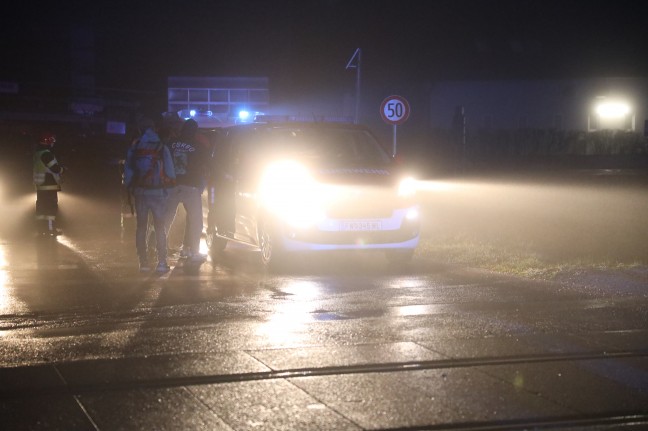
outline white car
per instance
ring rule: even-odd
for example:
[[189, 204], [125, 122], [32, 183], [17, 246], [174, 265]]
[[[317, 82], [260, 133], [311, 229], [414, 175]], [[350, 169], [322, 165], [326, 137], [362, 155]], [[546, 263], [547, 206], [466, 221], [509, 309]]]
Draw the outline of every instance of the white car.
[[415, 181], [400, 174], [396, 163], [366, 127], [342, 123], [286, 123], [256, 123], [235, 126], [225, 129], [216, 143], [210, 170], [210, 182], [207, 195], [208, 216], [205, 224], [207, 243], [214, 260], [230, 240], [240, 242], [260, 248], [262, 262], [270, 268], [284, 266], [292, 254], [336, 250], [382, 251], [390, 261], [402, 263], [410, 260], [419, 241], [419, 207], [415, 200]]

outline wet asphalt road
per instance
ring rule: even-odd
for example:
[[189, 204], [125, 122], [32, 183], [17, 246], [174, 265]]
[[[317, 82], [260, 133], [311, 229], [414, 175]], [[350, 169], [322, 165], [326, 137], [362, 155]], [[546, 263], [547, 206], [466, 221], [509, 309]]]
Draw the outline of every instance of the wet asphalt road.
[[119, 429], [235, 429], [521, 429], [645, 429], [648, 425], [648, 299], [645, 288], [588, 288], [527, 281], [474, 270], [444, 266], [417, 257], [408, 268], [390, 268], [382, 256], [343, 255], [301, 262], [298, 270], [272, 275], [261, 268], [256, 251], [229, 245], [224, 255], [203, 265], [198, 275], [188, 275], [172, 260], [173, 271], [163, 276], [139, 274], [135, 258], [133, 219], [122, 220], [116, 198], [100, 199], [82, 191], [60, 195], [65, 234], [54, 241], [34, 238], [23, 223], [33, 204], [33, 196], [22, 196], [2, 208], [5, 221], [0, 248], [0, 429], [114, 430]]

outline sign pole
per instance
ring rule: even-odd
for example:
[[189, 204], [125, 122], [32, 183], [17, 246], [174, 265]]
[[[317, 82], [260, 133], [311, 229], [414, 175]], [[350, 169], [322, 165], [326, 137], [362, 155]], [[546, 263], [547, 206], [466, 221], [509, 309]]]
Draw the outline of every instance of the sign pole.
[[382, 117], [385, 122], [393, 126], [393, 137], [392, 158], [396, 157], [397, 151], [397, 126], [403, 123], [408, 119], [410, 112], [410, 106], [406, 99], [400, 96], [393, 95], [384, 99], [381, 104], [380, 111]]
[[393, 127], [393, 144], [392, 157], [395, 157], [397, 152], [397, 125], [394, 124]]

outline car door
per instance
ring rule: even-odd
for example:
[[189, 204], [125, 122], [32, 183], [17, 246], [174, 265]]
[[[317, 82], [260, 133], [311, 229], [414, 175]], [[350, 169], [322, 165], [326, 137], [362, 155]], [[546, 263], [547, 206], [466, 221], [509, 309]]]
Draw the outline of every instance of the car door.
[[207, 227], [209, 232], [214, 229], [220, 236], [233, 237], [234, 227], [234, 184], [233, 167], [231, 153], [231, 140], [228, 134], [224, 133], [216, 139], [213, 145], [211, 157], [208, 164], [208, 185], [206, 197], [208, 212]]
[[235, 228], [234, 236], [237, 240], [256, 245], [257, 241], [257, 232], [256, 223], [258, 210], [257, 193], [258, 184], [260, 176], [259, 159], [255, 146], [257, 133], [253, 130], [243, 130], [232, 141], [235, 189], [234, 198], [235, 216], [234, 220]]

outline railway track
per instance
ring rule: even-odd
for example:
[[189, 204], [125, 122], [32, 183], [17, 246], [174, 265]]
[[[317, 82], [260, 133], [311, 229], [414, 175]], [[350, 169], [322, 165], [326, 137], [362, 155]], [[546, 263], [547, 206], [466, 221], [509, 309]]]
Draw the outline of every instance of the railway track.
[[[68, 383], [59, 371], [60, 382], [46, 386], [31, 386], [20, 389], [0, 389], [0, 401], [4, 399], [13, 400], [38, 396], [81, 396], [87, 394], [121, 391], [186, 387], [267, 380], [381, 373], [397, 373], [417, 371], [504, 365], [591, 361], [617, 359], [648, 358], [648, 349], [640, 349], [609, 352], [590, 352], [487, 357], [387, 363], [271, 370], [266, 372], [153, 378], [145, 379], [125, 379], [78, 384]], [[437, 430], [480, 431], [495, 430], [606, 429], [642, 430], [648, 428], [648, 405], [644, 409], [625, 411], [613, 411], [588, 414], [540, 417], [478, 422], [453, 423], [399, 428], [384, 428], [383, 431], [412, 430], [422, 429]], [[56, 364], [39, 366], [57, 368]]]

